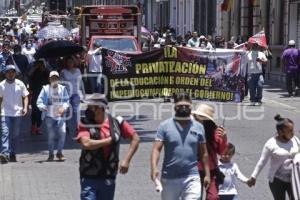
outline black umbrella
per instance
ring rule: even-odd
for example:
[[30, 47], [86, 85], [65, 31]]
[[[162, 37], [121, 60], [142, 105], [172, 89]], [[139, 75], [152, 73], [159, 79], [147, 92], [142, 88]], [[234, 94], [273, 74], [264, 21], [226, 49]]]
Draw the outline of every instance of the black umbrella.
[[64, 57], [69, 56], [79, 52], [83, 51], [83, 47], [73, 42], [65, 40], [60, 40], [56, 41], [52, 41], [44, 45], [37, 51], [35, 55], [34, 55], [36, 59], [41, 58], [45, 58]]

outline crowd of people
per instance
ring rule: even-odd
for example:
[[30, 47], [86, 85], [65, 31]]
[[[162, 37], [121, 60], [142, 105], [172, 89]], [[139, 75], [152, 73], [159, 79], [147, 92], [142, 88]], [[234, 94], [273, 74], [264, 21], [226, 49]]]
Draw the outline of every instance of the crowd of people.
[[[1, 78], [0, 89], [1, 111], [1, 138], [0, 159], [2, 164], [9, 162], [17, 162], [18, 143], [20, 136], [22, 118], [29, 113], [28, 108], [31, 107], [31, 135], [47, 134], [49, 155], [46, 161], [53, 161], [55, 157], [59, 161], [65, 161], [63, 150], [67, 134], [75, 138], [82, 148], [79, 165], [80, 169], [81, 199], [105, 199], [110, 200], [114, 199], [115, 182], [118, 171], [123, 174], [128, 172], [131, 160], [138, 148], [139, 138], [137, 131], [125, 120], [121, 117], [113, 117], [108, 113], [107, 100], [97, 93], [103, 93], [103, 86], [99, 80], [102, 70], [101, 44], [97, 43], [93, 44], [93, 49], [62, 58], [39, 59], [34, 56], [40, 47], [50, 41], [38, 39], [35, 35], [41, 26], [37, 23], [29, 23], [25, 21], [13, 21], [5, 20], [0, 22], [0, 68]], [[235, 152], [235, 146], [228, 142], [225, 127], [218, 126], [214, 118], [214, 109], [206, 104], [199, 105], [196, 110], [192, 111], [192, 100], [186, 93], [175, 94], [174, 102], [175, 116], [161, 123], [158, 129], [151, 155], [151, 178], [160, 188], [162, 200], [187, 199], [200, 199], [205, 191], [207, 200], [236, 200], [238, 194], [235, 181], [235, 177], [250, 186], [255, 185], [257, 177], [267, 161], [271, 160], [271, 166], [268, 177], [270, 188], [275, 200], [283, 200], [286, 191], [292, 200], [293, 198], [290, 181], [292, 172], [283, 165], [289, 165], [294, 156], [300, 151], [299, 146], [300, 141], [293, 133], [294, 124], [290, 119], [279, 116], [275, 116], [277, 135], [268, 140], [264, 147], [262, 154], [250, 178], [246, 178], [240, 171], [238, 165], [231, 160]], [[183, 36], [176, 36], [175, 31], [171, 29], [162, 34], [155, 30], [152, 34], [153, 40], [150, 45], [154, 48], [158, 48], [168, 45], [173, 45], [210, 50], [217, 48], [223, 48], [232, 49], [244, 42], [241, 37], [233, 38], [228, 42], [221, 36], [198, 36], [198, 32], [189, 32]], [[262, 90], [264, 79], [263, 69], [268, 60], [269, 54], [265, 53], [257, 43], [248, 44], [247, 60], [248, 64], [246, 78], [248, 83], [251, 105], [262, 104]], [[288, 91], [291, 97], [294, 93], [292, 85], [299, 87], [299, 51], [295, 47], [295, 41], [290, 41], [289, 46], [283, 54], [287, 72]], [[120, 137], [130, 139], [130, 146], [119, 166]], [[161, 174], [157, 167], [160, 154], [164, 147], [164, 159]], [[79, 104], [84, 102], [87, 106], [83, 116], [80, 115]], [[85, 72], [91, 75], [86, 82], [78, 81]], [[94, 95], [84, 98], [86, 90]], [[41, 129], [44, 122], [45, 128]], [[76, 40], [72, 37], [67, 39]], [[55, 154], [55, 145], [57, 149]]]
[[[291, 182], [292, 173], [291, 166], [293, 159], [300, 151], [300, 140], [294, 134], [294, 125], [293, 121], [287, 118], [283, 118], [279, 115], [275, 115], [277, 134], [269, 139], [264, 146], [261, 156], [250, 178], [246, 178], [239, 169], [238, 165], [231, 160], [235, 152], [235, 146], [228, 141], [224, 127], [218, 126], [214, 119], [214, 108], [206, 104], [201, 104], [197, 106], [196, 110], [192, 111], [192, 99], [186, 94], [182, 93], [175, 96], [174, 103], [175, 115], [161, 123], [158, 129], [152, 151], [151, 162], [151, 178], [155, 183], [159, 178], [163, 189], [161, 196], [162, 200], [184, 199], [188, 200], [195, 199], [199, 199], [203, 197], [203, 190], [206, 190], [206, 200], [234, 200], [238, 199], [238, 192], [236, 186], [236, 178], [250, 187], [255, 185], [257, 177], [265, 165], [270, 159], [270, 165], [268, 178], [270, 189], [275, 200], [284, 200], [287, 193], [290, 200], [294, 200]], [[160, 154], [164, 147], [164, 157], [161, 174], [157, 167]]]

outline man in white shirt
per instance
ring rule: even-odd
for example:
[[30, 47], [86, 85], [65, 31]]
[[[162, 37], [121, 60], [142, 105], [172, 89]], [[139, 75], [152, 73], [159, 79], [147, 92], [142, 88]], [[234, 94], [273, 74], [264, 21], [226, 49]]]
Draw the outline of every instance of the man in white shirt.
[[261, 105], [262, 103], [262, 93], [264, 81], [262, 68], [262, 64], [266, 64], [267, 63], [267, 59], [264, 53], [259, 51], [259, 45], [256, 43], [252, 43], [254, 44], [249, 44], [251, 45], [250, 50], [247, 54], [247, 58], [248, 66], [247, 65], [248, 73], [248, 85], [250, 93], [250, 97], [251, 105], [255, 107], [255, 104]]
[[93, 45], [93, 49], [88, 51], [87, 59], [88, 71], [88, 75], [89, 73], [88, 79], [90, 86], [90, 92], [93, 93], [101, 93], [101, 86], [102, 86], [99, 80], [102, 72], [102, 62], [101, 45], [100, 43], [96, 41]]
[[22, 116], [26, 115], [28, 107], [28, 96], [29, 92], [27, 91], [26, 87], [23, 82], [15, 78], [16, 76], [16, 67], [13, 65], [7, 65], [5, 71], [6, 79], [0, 83], [0, 90], [1, 112], [1, 133], [2, 131], [1, 140], [0, 157], [1, 163], [5, 164], [9, 161], [12, 162], [16, 162], [16, 150], [19, 138], [20, 128], [21, 124]]
[[28, 43], [22, 50], [22, 54], [26, 56], [30, 65], [32, 63], [35, 61], [34, 56], [34, 55], [36, 52], [35, 48], [31, 46], [33, 45], [30, 43]]
[[62, 152], [64, 147], [66, 135], [66, 112], [69, 107], [69, 96], [66, 87], [58, 83], [59, 79], [59, 73], [56, 71], [51, 71], [49, 75], [49, 84], [43, 87], [38, 97], [37, 102], [37, 106], [42, 112], [42, 121], [43, 119], [47, 130], [48, 138], [48, 144], [49, 156], [47, 161], [54, 161], [55, 138], [57, 138], [57, 151], [56, 156], [59, 161], [64, 161], [65, 158]]

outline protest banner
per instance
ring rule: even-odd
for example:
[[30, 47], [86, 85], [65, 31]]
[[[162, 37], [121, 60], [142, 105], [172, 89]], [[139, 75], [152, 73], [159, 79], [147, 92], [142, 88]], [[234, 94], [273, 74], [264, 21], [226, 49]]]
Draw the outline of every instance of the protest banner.
[[155, 98], [169, 96], [181, 92], [187, 92], [192, 98], [213, 101], [232, 101], [239, 102], [243, 99], [244, 93], [244, 86], [245, 62], [242, 60], [245, 59], [245, 52], [240, 50], [217, 50], [209, 51], [182, 47], [166, 46], [166, 47], [149, 52], [136, 55], [123, 54], [107, 49], [102, 49], [103, 63], [103, 73], [107, 78], [107, 98], [111, 101], [130, 99], [136, 99]]

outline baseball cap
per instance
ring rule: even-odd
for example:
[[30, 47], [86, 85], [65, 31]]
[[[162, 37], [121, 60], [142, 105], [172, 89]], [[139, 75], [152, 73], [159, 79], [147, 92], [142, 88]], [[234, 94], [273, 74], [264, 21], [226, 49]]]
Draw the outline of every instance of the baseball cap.
[[99, 93], [95, 93], [91, 95], [86, 95], [86, 97], [81, 101], [84, 103], [90, 105], [97, 105], [103, 107], [107, 107], [108, 103], [108, 101], [105, 96], [105, 95]]
[[10, 70], [12, 70], [16, 71], [16, 67], [13, 65], [7, 65], [5, 69], [6, 72]]
[[290, 40], [288, 44], [290, 46], [294, 46], [295, 45], [295, 41], [294, 40]]
[[59, 73], [56, 71], [51, 71], [49, 75], [49, 78], [53, 77], [51, 76], [55, 76], [59, 77]]

